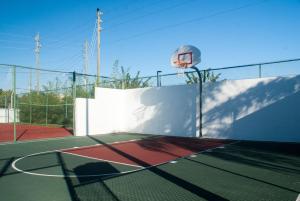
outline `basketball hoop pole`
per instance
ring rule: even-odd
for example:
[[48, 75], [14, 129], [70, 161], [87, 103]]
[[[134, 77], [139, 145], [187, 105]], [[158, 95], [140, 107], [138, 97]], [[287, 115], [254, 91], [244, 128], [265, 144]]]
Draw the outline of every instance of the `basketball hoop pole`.
[[190, 68], [194, 69], [197, 73], [199, 78], [199, 136], [202, 137], [202, 76], [199, 70], [196, 66], [193, 66]]

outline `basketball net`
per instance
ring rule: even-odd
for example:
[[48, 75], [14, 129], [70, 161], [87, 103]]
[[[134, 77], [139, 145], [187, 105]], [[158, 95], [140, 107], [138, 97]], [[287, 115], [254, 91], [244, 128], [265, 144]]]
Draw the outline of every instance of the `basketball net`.
[[183, 68], [177, 68], [176, 71], [177, 71], [176, 76], [179, 78], [183, 78], [185, 75], [184, 71], [185, 73], [185, 69]]
[[186, 67], [187, 69], [187, 66], [188, 64], [184, 62], [176, 61], [176, 63], [179, 67], [176, 68], [177, 70], [176, 69], [177, 73], [177, 77], [181, 78], [185, 77], [185, 72], [184, 74]]

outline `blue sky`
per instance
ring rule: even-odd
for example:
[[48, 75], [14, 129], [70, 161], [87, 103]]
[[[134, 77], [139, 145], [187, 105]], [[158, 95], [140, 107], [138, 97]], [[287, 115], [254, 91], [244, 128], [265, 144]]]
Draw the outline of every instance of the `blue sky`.
[[[103, 13], [103, 30], [101, 34], [101, 75], [110, 75], [114, 61], [118, 59], [120, 64], [130, 68], [132, 72], [140, 70], [142, 75], [153, 75], [158, 69], [166, 73], [175, 72], [169, 63], [170, 56], [177, 47], [186, 44], [194, 45], [202, 51], [202, 62], [198, 67], [203, 68], [211, 68], [276, 60], [300, 57], [300, 0], [294, 0], [163, 0], [113, 0], [109, 1], [49, 0], [28, 0], [24, 1], [18, 0], [1, 0], [0, 11], [0, 63], [7, 63], [34, 66], [34, 35], [40, 31], [42, 45], [41, 54], [41, 67], [69, 71], [75, 70], [81, 72], [83, 67], [82, 50], [84, 40], [91, 42], [96, 16], [96, 10], [98, 6]], [[89, 73], [94, 74], [96, 70], [96, 52], [90, 60]]]

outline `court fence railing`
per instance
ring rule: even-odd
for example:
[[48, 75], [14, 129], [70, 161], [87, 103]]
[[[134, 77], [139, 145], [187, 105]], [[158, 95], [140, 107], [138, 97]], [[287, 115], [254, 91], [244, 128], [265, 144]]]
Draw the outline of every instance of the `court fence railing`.
[[[189, 70], [172, 73], [163, 74], [160, 70], [155, 71], [155, 75], [130, 78], [126, 77], [117, 78], [105, 76], [100, 76], [98, 80], [96, 75], [55, 70], [8, 64], [0, 64], [0, 74], [2, 81], [0, 85], [0, 123], [13, 123], [14, 127], [14, 140], [16, 140], [16, 124], [29, 124], [51, 126], [59, 126], [72, 129], [74, 128], [74, 104], [76, 98], [94, 98], [95, 86], [120, 89], [137, 88], [158, 86], [158, 87], [171, 85], [199, 83], [199, 80], [194, 71]], [[202, 82], [216, 82], [222, 80], [243, 79], [293, 75], [300, 74], [300, 58], [292, 59], [259, 63], [216, 68], [205, 68], [200, 70], [203, 78]]]

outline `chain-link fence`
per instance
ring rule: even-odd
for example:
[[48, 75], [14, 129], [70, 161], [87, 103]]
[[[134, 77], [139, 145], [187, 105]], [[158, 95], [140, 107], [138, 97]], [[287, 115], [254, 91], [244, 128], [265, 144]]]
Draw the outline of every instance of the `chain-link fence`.
[[[43, 138], [63, 137], [72, 135], [74, 126], [74, 104], [75, 98], [93, 98], [96, 86], [119, 89], [138, 88], [156, 86], [163, 86], [183, 84], [191, 84], [200, 82], [197, 75], [194, 71], [181, 71], [174, 73], [164, 74], [160, 71], [156, 71], [155, 75], [151, 76], [142, 77], [138, 74], [132, 78], [128, 73], [118, 77], [106, 77], [102, 76], [98, 80], [96, 75], [91, 75], [72, 72], [67, 72], [45, 69], [36, 69], [29, 67], [14, 65], [0, 64], [0, 75], [1, 79], [0, 86], [0, 142], [16, 141], [21, 140], [33, 140]], [[216, 82], [222, 80], [242, 79], [281, 76], [286, 76], [300, 74], [300, 59], [278, 61], [262, 63], [201, 70], [203, 82]]]
[[76, 97], [92, 98], [94, 93], [94, 88], [96, 84], [95, 80], [96, 76], [76, 74], [75, 72], [67, 72], [44, 69], [36, 69], [24, 66], [0, 64], [0, 74], [2, 81], [0, 85], [0, 142], [6, 142], [24, 140], [31, 140], [47, 138], [65, 137], [73, 134], [74, 122], [74, 102]]
[[[285, 60], [244, 65], [226, 67], [216, 68], [211, 68], [203, 67], [199, 67], [203, 78], [205, 82], [212, 82], [224, 80], [231, 80], [246, 79], [261, 78], [283, 76], [289, 76], [296, 75], [300, 74], [300, 59], [292, 59], [288, 60]], [[157, 71], [157, 76], [149, 76], [154, 80], [155, 86], [164, 86], [184, 84], [198, 83], [197, 73], [188, 69], [185, 71], [174, 69], [175, 73], [164, 74], [160, 71]], [[142, 79], [148, 78], [147, 76]]]

